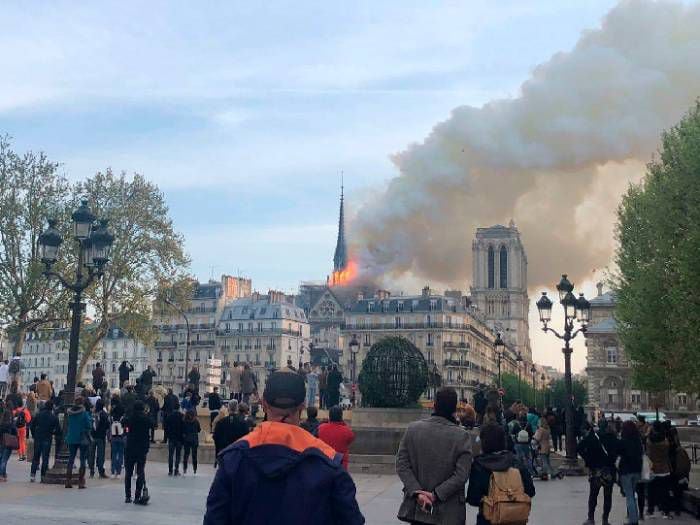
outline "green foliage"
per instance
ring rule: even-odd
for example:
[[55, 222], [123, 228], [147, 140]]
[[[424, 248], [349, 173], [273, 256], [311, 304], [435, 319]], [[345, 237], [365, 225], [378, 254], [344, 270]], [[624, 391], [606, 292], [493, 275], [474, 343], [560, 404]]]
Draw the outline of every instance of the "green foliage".
[[631, 187], [623, 198], [618, 210], [616, 262], [619, 270], [613, 281], [618, 295], [616, 313], [619, 337], [632, 364], [636, 386], [654, 393], [670, 389], [700, 393], [700, 347], [697, 343], [697, 336], [700, 331], [700, 296], [696, 289], [700, 280], [700, 158], [700, 102], [677, 125], [664, 133], [659, 157], [649, 164], [646, 175], [640, 184]]
[[373, 407], [407, 407], [415, 405], [421, 395], [428, 386], [428, 371], [427, 364], [422, 354], [414, 344], [402, 337], [393, 336], [384, 338], [372, 345], [363, 363], [358, 380], [364, 406]]
[[83, 368], [111, 327], [117, 324], [133, 337], [148, 345], [155, 337], [151, 321], [153, 301], [158, 297], [166, 283], [179, 283], [185, 279], [185, 271], [189, 261], [183, 250], [183, 240], [173, 227], [164, 198], [158, 187], [137, 174], [129, 179], [124, 172], [115, 176], [110, 169], [76, 185], [73, 192], [75, 203], [81, 198], [87, 198], [94, 213], [101, 218], [107, 218], [115, 239], [109, 264], [105, 267], [105, 273], [96, 286], [88, 290], [86, 297], [95, 314], [98, 325], [94, 330], [84, 331], [80, 369]]
[[[503, 399], [504, 406], [509, 406], [519, 399], [528, 407], [533, 406], [540, 408], [547, 406], [564, 407], [567, 399], [566, 392], [565, 383], [563, 379], [557, 380], [548, 385], [541, 385], [538, 377], [536, 384], [537, 390], [533, 389], [532, 384], [532, 376], [524, 373], [521, 377], [522, 381], [520, 387], [521, 397], [518, 397], [518, 376], [513, 374], [503, 374], [502, 379], [502, 385], [506, 393]], [[572, 386], [574, 400], [576, 405], [582, 405], [587, 403], [587, 388], [585, 383], [573, 379]]]
[[58, 165], [48, 160], [45, 154], [30, 151], [22, 155], [15, 152], [7, 136], [0, 136], [0, 326], [5, 327], [15, 342], [13, 353], [21, 353], [25, 332], [46, 323], [65, 320], [68, 316], [65, 293], [54, 283], [49, 283], [42, 274], [43, 266], [38, 259], [37, 248], [38, 237], [45, 227], [47, 217], [65, 215], [68, 184], [58, 173]]

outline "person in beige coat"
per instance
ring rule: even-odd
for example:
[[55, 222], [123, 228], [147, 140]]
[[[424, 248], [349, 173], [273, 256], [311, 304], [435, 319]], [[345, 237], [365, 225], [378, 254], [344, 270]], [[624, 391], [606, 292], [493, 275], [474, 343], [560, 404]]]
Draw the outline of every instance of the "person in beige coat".
[[234, 365], [230, 372], [230, 376], [229, 387], [231, 398], [237, 401], [241, 402], [241, 376], [243, 368], [238, 363], [234, 363]]
[[533, 437], [539, 446], [539, 451], [538, 453], [542, 459], [543, 471], [542, 480], [546, 481], [550, 477], [557, 476], [551, 464], [550, 458], [551, 452], [551, 431], [546, 419], [540, 417], [538, 427]]
[[427, 419], [410, 423], [400, 443], [396, 461], [396, 471], [404, 486], [404, 498], [398, 513], [399, 520], [415, 523], [450, 525], [465, 525], [466, 519], [465, 484], [469, 476], [472, 458], [471, 440], [468, 433], [454, 418], [457, 406], [457, 395], [455, 389], [442, 387], [436, 395], [433, 415]]

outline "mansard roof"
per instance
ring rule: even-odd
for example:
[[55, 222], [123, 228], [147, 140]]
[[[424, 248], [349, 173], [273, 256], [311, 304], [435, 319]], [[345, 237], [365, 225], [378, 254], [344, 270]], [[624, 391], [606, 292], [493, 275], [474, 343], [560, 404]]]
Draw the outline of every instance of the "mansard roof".
[[615, 306], [616, 302], [616, 295], [612, 290], [597, 296], [590, 300], [591, 306], [595, 307], [598, 306], [604, 307], [606, 306], [611, 307]]
[[586, 335], [595, 334], [613, 334], [617, 333], [617, 324], [614, 318], [610, 317], [602, 320], [596, 323], [591, 325], [587, 328]]

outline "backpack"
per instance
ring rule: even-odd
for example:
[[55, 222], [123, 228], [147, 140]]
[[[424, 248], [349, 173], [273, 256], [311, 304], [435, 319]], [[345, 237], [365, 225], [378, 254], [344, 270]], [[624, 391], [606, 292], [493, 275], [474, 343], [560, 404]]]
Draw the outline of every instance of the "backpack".
[[680, 479], [685, 479], [689, 478], [690, 471], [691, 467], [690, 461], [687, 451], [681, 447], [677, 447], [675, 458], [674, 464], [675, 462], [674, 472], [675, 476]]
[[523, 525], [527, 524], [531, 508], [531, 498], [525, 494], [521, 475], [519, 470], [515, 468], [510, 468], [505, 472], [492, 472], [489, 484], [488, 495], [482, 498], [482, 507], [481, 511], [485, 519], [493, 525]]
[[15, 424], [17, 428], [22, 428], [26, 426], [26, 415], [24, 410], [23, 409], [19, 411], [15, 417]]
[[21, 364], [19, 359], [12, 359], [10, 363], [8, 369], [8, 370], [10, 374], [17, 374], [20, 372], [21, 368]]
[[123, 436], [124, 432], [124, 429], [122, 423], [118, 420], [116, 420], [111, 423], [110, 431], [113, 438], [116, 437], [120, 438], [119, 437]]
[[528, 433], [526, 429], [521, 429], [517, 434], [517, 435], [516, 439], [518, 444], [529, 444], [530, 440], [529, 434]]

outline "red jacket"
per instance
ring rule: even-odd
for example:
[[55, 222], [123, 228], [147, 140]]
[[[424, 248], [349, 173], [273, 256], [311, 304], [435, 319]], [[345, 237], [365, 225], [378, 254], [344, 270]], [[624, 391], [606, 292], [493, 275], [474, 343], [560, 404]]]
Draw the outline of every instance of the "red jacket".
[[343, 467], [347, 470], [349, 461], [349, 448], [355, 437], [353, 431], [343, 422], [328, 422], [320, 425], [318, 431], [318, 438], [332, 447], [337, 452], [343, 455], [342, 462]]

